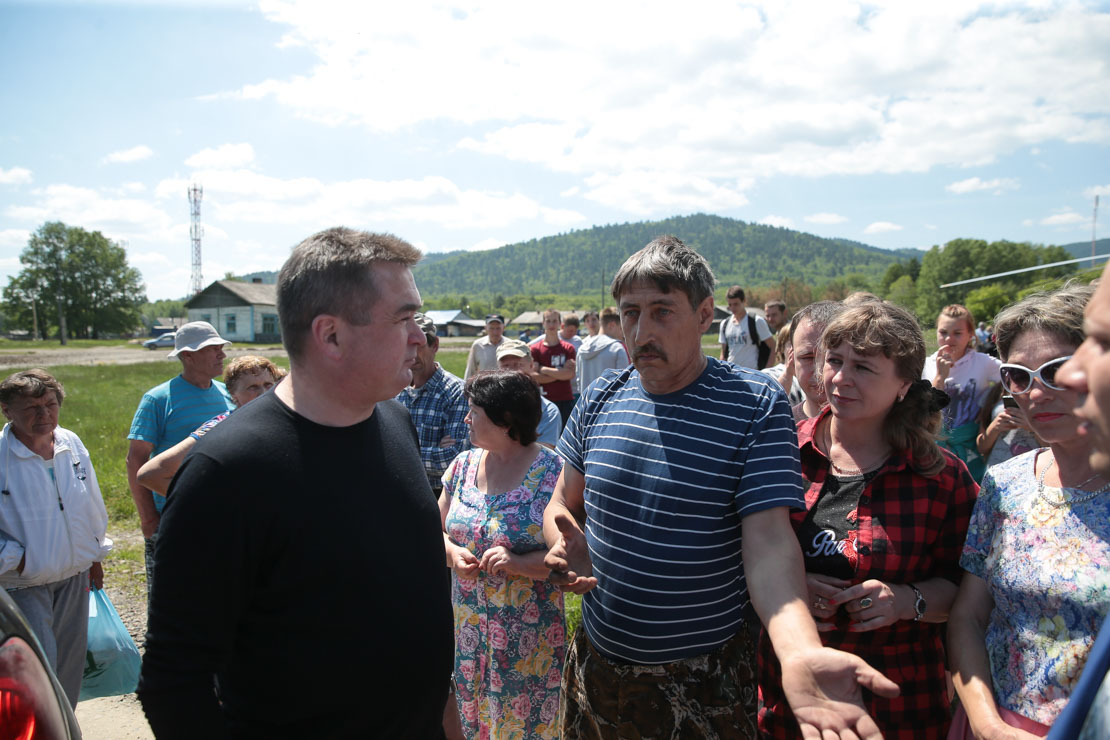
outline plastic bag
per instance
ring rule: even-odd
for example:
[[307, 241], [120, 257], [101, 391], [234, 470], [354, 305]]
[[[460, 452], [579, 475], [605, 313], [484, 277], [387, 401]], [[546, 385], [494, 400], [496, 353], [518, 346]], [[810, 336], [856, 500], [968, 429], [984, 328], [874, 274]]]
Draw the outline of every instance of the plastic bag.
[[104, 589], [90, 589], [87, 651], [85, 667], [79, 701], [95, 698], [128, 694], [136, 691], [141, 665], [141, 657], [131, 637]]

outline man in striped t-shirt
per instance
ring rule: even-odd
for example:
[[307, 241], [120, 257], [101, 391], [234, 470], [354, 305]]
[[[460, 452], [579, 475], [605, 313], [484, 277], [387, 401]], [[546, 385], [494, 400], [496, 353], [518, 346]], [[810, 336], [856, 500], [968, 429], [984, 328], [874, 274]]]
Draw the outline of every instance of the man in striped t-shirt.
[[553, 581], [583, 596], [583, 623], [568, 654], [563, 683], [564, 738], [644, 736], [756, 737], [754, 612], [763, 620], [780, 660], [791, 668], [782, 680], [796, 717], [811, 729], [878, 737], [878, 730], [862, 708], [859, 684], [884, 694], [897, 692], [895, 685], [854, 656], [822, 647], [808, 609], [801, 555], [788, 517], [789, 507], [804, 507], [792, 414], [781, 388], [765, 375], [705, 357], [699, 339], [712, 322], [714, 276], [703, 258], [674, 237], [661, 237], [630, 258], [617, 273], [613, 286], [633, 367], [607, 371], [577, 403], [557, 448], [566, 464], [544, 518]]

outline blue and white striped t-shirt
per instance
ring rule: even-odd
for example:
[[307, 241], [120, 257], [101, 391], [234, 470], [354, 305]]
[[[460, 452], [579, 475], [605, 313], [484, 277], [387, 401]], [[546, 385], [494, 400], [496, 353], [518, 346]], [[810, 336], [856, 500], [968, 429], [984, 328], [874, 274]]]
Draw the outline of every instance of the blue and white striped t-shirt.
[[742, 563], [741, 520], [746, 515], [778, 506], [805, 508], [794, 421], [785, 395], [777, 383], [765, 375], [707, 357], [707, 367], [695, 382], [673, 394], [652, 395], [643, 390], [637, 370], [607, 371], [576, 404], [556, 451], [585, 477], [586, 537], [598, 586], [583, 597], [583, 620], [591, 645], [613, 660], [634, 664], [659, 664], [710, 652], [733, 636], [741, 627], [749, 602]]

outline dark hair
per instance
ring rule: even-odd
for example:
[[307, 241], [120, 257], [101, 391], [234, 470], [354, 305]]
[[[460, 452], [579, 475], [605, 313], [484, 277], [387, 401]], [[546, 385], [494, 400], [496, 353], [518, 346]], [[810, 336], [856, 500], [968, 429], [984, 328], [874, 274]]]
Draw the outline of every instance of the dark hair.
[[41, 367], [11, 374], [0, 385], [0, 403], [9, 404], [17, 398], [40, 398], [50, 391], [54, 392], [59, 405], [63, 402], [65, 395], [64, 388], [60, 382]]
[[778, 307], [785, 315], [786, 309], [786, 305], [784, 301], [780, 300], [772, 300], [766, 302], [764, 306], [765, 310], [771, 307]]
[[601, 323], [604, 325], [613, 323], [620, 324], [620, 314], [616, 307], [608, 306], [603, 308], [600, 314]]
[[1095, 289], [1093, 285], [1069, 284], [1055, 290], [1036, 293], [1003, 309], [995, 319], [994, 334], [999, 355], [1004, 361], [1008, 359], [1012, 345], [1019, 335], [1029, 331], [1036, 331], [1051, 335], [1070, 345], [1077, 347], [1085, 341], [1085, 333], [1083, 327], [1084, 311]]
[[742, 301], [746, 301], [746, 294], [740, 285], [733, 285], [728, 290], [726, 294], [726, 300], [737, 299]]
[[565, 325], [580, 327], [580, 322], [578, 318], [572, 315], [565, 318], [562, 323]]
[[523, 373], [511, 370], [494, 370], [479, 373], [468, 379], [465, 385], [465, 393], [468, 401], [482, 409], [493, 424], [508, 428], [508, 436], [525, 447], [537, 440], [537, 428], [542, 417], [542, 408], [539, 389], [535, 382]]
[[323, 314], [337, 315], [353, 325], [367, 325], [370, 321], [371, 311], [378, 298], [373, 269], [376, 262], [391, 262], [411, 266], [421, 259], [421, 252], [403, 240], [389, 234], [377, 234], [340, 227], [336, 227], [312, 235], [297, 245], [279, 273], [277, 285], [277, 307], [284, 345], [290, 357], [299, 357], [304, 349], [305, 337], [316, 317]]
[[921, 328], [913, 315], [905, 309], [891, 302], [869, 300], [844, 310], [828, 324], [820, 342], [828, 351], [844, 343], [860, 354], [873, 356], [881, 354], [893, 360], [897, 377], [911, 384], [903, 399], [895, 402], [883, 422], [883, 437], [894, 451], [910, 451], [915, 471], [926, 476], [934, 475], [944, 467], [944, 458], [936, 442], [942, 423], [941, 413], [934, 400], [930, 383], [921, 380], [926, 354]]
[[686, 294], [692, 308], [696, 309], [708, 297], [712, 295], [716, 280], [708, 263], [703, 257], [675, 236], [665, 235], [657, 238], [627, 259], [617, 272], [611, 286], [611, 295], [619, 302], [622, 294], [636, 283], [652, 283], [664, 294], [677, 290]]

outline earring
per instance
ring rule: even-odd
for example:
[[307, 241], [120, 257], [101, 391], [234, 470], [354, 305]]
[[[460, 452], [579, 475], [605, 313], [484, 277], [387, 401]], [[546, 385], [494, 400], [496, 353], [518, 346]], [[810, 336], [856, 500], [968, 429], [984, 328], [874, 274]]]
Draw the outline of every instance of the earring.
[[906, 394], [902, 394], [897, 397], [898, 402], [900, 402], [904, 401], [905, 395]]

